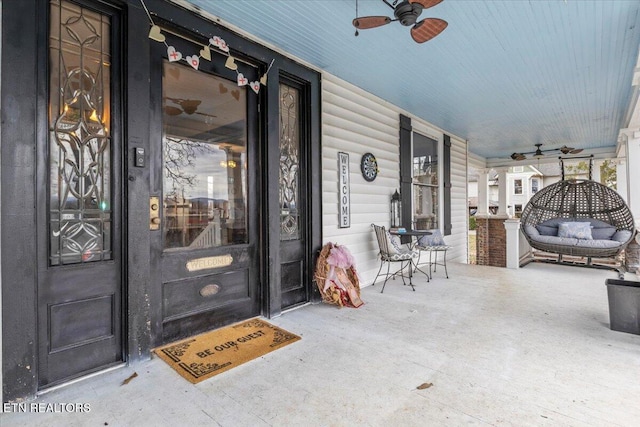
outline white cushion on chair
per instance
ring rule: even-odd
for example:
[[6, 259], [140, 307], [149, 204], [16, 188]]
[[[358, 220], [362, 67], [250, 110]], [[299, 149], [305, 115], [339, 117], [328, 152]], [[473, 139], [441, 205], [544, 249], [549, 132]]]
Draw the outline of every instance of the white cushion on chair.
[[408, 249], [403, 250], [405, 251], [389, 254], [388, 259], [394, 261], [408, 261], [410, 260], [418, 257], [418, 253], [414, 251]]

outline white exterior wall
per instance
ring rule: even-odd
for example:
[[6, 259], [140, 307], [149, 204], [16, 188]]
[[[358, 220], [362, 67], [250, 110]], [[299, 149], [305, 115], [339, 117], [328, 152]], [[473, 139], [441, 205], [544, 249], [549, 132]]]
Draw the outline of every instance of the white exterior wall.
[[[532, 183], [531, 183], [533, 176], [537, 174], [529, 169], [522, 172], [514, 172], [508, 174], [509, 180], [508, 195], [509, 193], [509, 205], [511, 206], [510, 213], [514, 212], [516, 203], [522, 205], [523, 210], [529, 200], [533, 195], [531, 187]], [[515, 194], [515, 180], [518, 179], [522, 180], [522, 194]], [[538, 177], [539, 183], [539, 190], [543, 183], [542, 178]]]
[[[322, 175], [323, 243], [334, 242], [346, 246], [354, 256], [362, 287], [371, 284], [380, 265], [377, 257], [378, 249], [371, 223], [382, 225], [388, 228], [390, 223], [390, 197], [399, 187], [399, 111], [389, 104], [329, 74], [323, 74], [322, 87]], [[338, 152], [349, 153], [350, 177], [350, 196], [351, 226], [347, 228], [338, 228]], [[360, 159], [365, 152], [370, 152], [376, 157], [379, 170], [377, 178], [372, 182], [365, 181], [360, 171]]]
[[478, 182], [476, 181], [472, 181], [468, 182], [468, 197], [478, 197]]
[[452, 232], [450, 236], [445, 236], [445, 242], [452, 247], [447, 256], [448, 260], [464, 263], [468, 262], [468, 227], [469, 223], [468, 216], [467, 170], [467, 163], [466, 159], [467, 147], [467, 142], [452, 136], [451, 139], [451, 210]]
[[[371, 223], [390, 227], [390, 197], [399, 187], [399, 114], [405, 114], [411, 117], [414, 131], [438, 140], [440, 153], [442, 154], [443, 131], [364, 91], [330, 74], [322, 73], [322, 139], [323, 243], [332, 242], [346, 246], [354, 256], [362, 287], [370, 285], [379, 269], [378, 249]], [[446, 236], [445, 240], [452, 248], [448, 261], [466, 262], [467, 256], [466, 237], [468, 224], [467, 220], [466, 163], [466, 143], [453, 135], [451, 139], [452, 219], [453, 231], [451, 236]], [[350, 228], [338, 227], [338, 152], [349, 153], [350, 177]], [[377, 159], [379, 170], [377, 178], [372, 182], [365, 181], [360, 171], [360, 162], [362, 155], [370, 151]], [[439, 215], [443, 215], [442, 201]]]

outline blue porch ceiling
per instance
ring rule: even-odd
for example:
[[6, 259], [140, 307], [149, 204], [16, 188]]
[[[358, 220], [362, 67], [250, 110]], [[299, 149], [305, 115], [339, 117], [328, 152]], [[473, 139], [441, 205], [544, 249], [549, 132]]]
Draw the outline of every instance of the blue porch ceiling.
[[[355, 0], [188, 0], [193, 4], [231, 24], [317, 67], [341, 78], [449, 132], [468, 140], [470, 151], [488, 158], [508, 158], [513, 151], [533, 151], [535, 143], [544, 143], [543, 149], [558, 148], [564, 145], [589, 150], [614, 148], [632, 93], [632, 79], [640, 42], [640, 0], [535, 0], [477, 1], [445, 0], [437, 6], [423, 11], [419, 19], [434, 17], [446, 20], [450, 24], [443, 33], [429, 42], [418, 44], [411, 39], [408, 28], [396, 22], [375, 29], [361, 30], [358, 37], [354, 37]], [[359, 16], [378, 15], [392, 16], [393, 11], [380, 0], [359, 0]]]

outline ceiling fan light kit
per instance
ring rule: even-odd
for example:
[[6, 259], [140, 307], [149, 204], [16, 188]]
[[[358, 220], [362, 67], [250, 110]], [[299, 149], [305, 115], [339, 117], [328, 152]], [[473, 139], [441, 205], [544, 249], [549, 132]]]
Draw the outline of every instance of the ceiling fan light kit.
[[447, 21], [437, 18], [427, 18], [417, 22], [423, 10], [439, 4], [443, 0], [393, 0], [381, 0], [394, 10], [394, 19], [384, 16], [375, 16], [357, 17], [358, 9], [356, 0], [356, 18], [351, 22], [356, 29], [356, 37], [359, 34], [357, 30], [376, 28], [390, 23], [396, 21], [405, 26], [412, 26], [410, 33], [414, 41], [418, 43], [423, 43], [432, 39], [441, 33], [448, 25]]
[[531, 157], [538, 159], [543, 158], [545, 154], [543, 153], [554, 152], [559, 152], [564, 155], [571, 154], [577, 154], [583, 151], [583, 149], [578, 149], [564, 145], [562, 148], [553, 149], [541, 150], [542, 143], [537, 143], [535, 151], [523, 153], [512, 153], [510, 156], [512, 160], [519, 161], [525, 160], [527, 158], [526, 155], [534, 155]]

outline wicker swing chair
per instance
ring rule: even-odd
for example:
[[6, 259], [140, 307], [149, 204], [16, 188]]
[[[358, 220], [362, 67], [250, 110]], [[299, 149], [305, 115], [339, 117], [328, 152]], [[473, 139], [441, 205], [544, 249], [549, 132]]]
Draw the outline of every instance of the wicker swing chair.
[[[589, 171], [589, 180], [564, 180], [564, 166], [561, 158], [562, 176], [563, 180], [542, 189], [533, 196], [525, 207], [520, 218], [522, 232], [531, 247], [542, 251], [558, 254], [558, 262], [562, 262], [562, 255], [569, 255], [587, 258], [587, 265], [591, 267], [591, 258], [616, 258], [633, 238], [635, 233], [634, 219], [628, 206], [619, 194], [611, 188], [591, 180], [591, 161]], [[586, 235], [581, 236], [566, 235], [566, 230], [573, 224], [581, 224]], [[613, 268], [620, 272], [620, 268]]]

